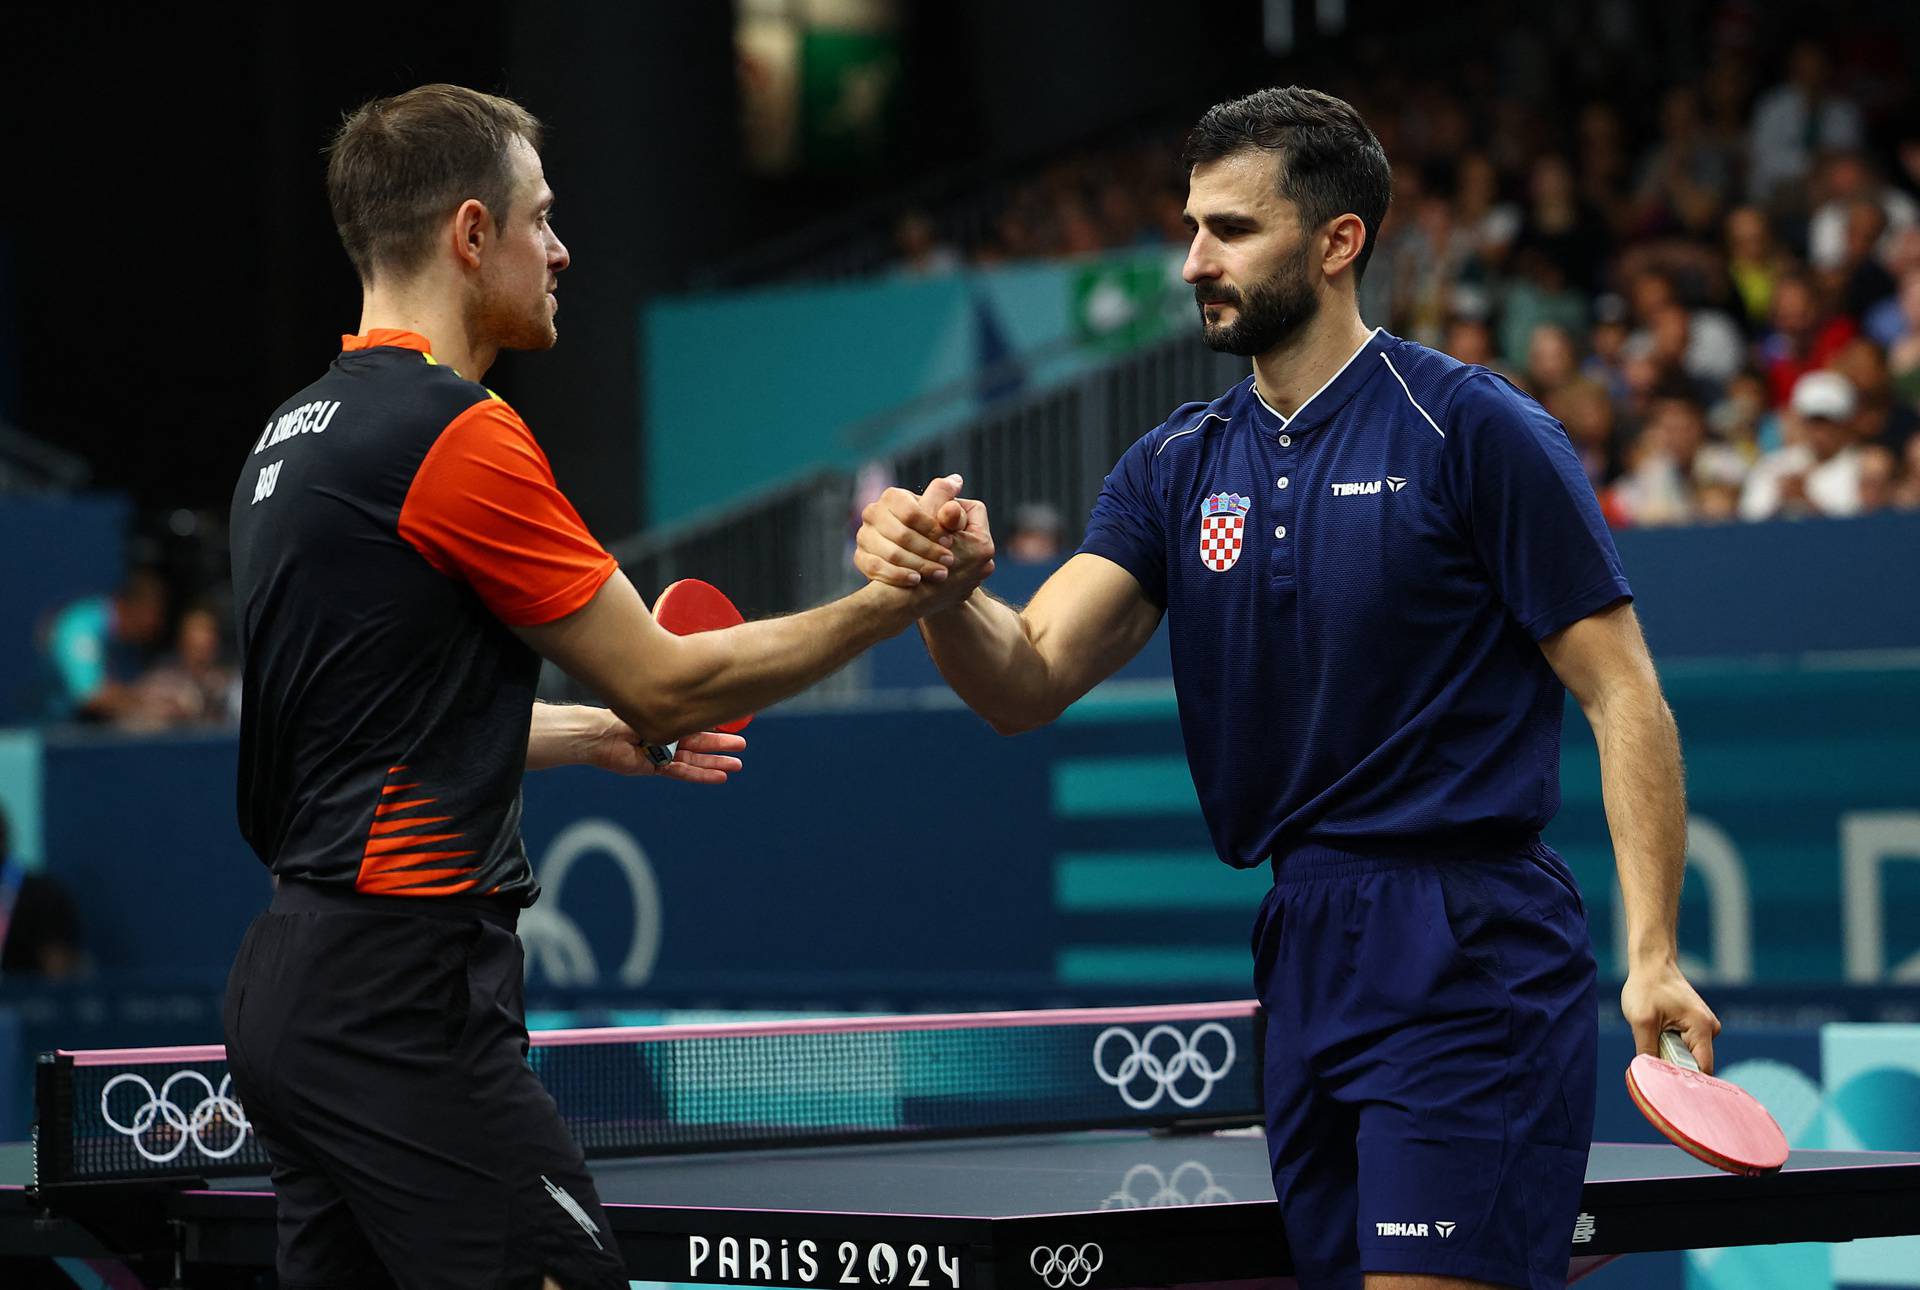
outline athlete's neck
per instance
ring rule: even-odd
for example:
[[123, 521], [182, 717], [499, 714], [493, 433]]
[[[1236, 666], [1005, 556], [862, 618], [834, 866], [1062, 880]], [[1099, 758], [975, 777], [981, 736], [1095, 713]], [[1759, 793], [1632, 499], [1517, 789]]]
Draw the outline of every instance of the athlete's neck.
[[1313, 322], [1283, 344], [1254, 358], [1255, 382], [1261, 399], [1284, 417], [1291, 418], [1308, 398], [1325, 386], [1352, 357], [1372, 333], [1350, 304], [1327, 304]]
[[365, 288], [359, 332], [364, 335], [375, 329], [409, 330], [425, 338], [435, 359], [468, 380], [481, 381], [497, 356], [498, 346], [481, 339], [466, 309], [447, 293], [415, 288], [415, 284], [389, 286], [377, 284]]

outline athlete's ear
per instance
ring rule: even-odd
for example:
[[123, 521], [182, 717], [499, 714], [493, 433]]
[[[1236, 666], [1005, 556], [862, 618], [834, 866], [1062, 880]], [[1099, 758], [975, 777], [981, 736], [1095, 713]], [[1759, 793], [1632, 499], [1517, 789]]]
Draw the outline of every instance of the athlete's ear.
[[1322, 269], [1330, 278], [1348, 267], [1359, 255], [1367, 240], [1367, 230], [1363, 220], [1357, 215], [1350, 212], [1335, 217], [1328, 226], [1326, 235], [1328, 240]]
[[455, 212], [449, 231], [455, 255], [466, 268], [478, 269], [483, 251], [492, 231], [492, 219], [485, 205], [477, 199], [467, 199]]

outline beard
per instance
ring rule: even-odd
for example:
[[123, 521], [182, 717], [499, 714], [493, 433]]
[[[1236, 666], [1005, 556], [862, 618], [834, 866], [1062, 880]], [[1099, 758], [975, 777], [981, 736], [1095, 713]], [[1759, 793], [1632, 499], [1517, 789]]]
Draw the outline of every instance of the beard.
[[533, 301], [501, 291], [489, 291], [480, 305], [482, 333], [492, 339], [499, 348], [507, 350], [545, 350], [557, 344], [557, 328], [544, 291]]
[[[1304, 245], [1265, 281], [1248, 284], [1243, 290], [1217, 283], [1202, 283], [1195, 286], [1195, 300], [1201, 307], [1203, 340], [1213, 350], [1250, 358], [1268, 352], [1290, 339], [1316, 317], [1320, 303], [1309, 278], [1309, 245]], [[1205, 304], [1231, 304], [1238, 314], [1231, 324], [1206, 322]]]

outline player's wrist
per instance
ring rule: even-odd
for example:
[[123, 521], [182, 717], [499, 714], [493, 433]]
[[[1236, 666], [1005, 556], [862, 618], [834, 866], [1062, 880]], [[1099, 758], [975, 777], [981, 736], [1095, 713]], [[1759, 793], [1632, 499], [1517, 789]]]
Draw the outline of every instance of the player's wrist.
[[585, 705], [546, 705], [546, 737], [549, 742], [548, 763], [555, 765], [581, 765], [598, 766], [607, 762], [606, 751], [610, 735], [621, 722], [610, 709]]
[[849, 596], [869, 626], [871, 643], [897, 635], [911, 625], [921, 615], [921, 601], [915, 590], [903, 588], [876, 581], [870, 581]]
[[1629, 976], [1656, 975], [1678, 970], [1678, 954], [1677, 945], [1672, 939], [1660, 939], [1646, 943], [1630, 943], [1626, 958]]

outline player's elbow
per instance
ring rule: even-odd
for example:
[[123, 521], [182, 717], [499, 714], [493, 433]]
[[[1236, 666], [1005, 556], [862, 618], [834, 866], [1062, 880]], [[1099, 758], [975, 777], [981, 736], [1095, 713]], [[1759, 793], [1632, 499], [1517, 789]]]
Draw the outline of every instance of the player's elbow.
[[629, 704], [614, 705], [616, 712], [644, 743], [659, 745], [671, 744], [695, 729], [686, 722], [683, 715], [666, 706], [651, 703], [644, 706]]
[[1009, 737], [1024, 733], [1046, 723], [1042, 720], [1037, 720], [1005, 715], [987, 715], [985, 719], [992, 730], [998, 735]]
[[1005, 704], [981, 713], [995, 733], [1004, 736], [1015, 736], [1047, 725], [1059, 717], [1065, 705], [1031, 702], [1023, 704]]

